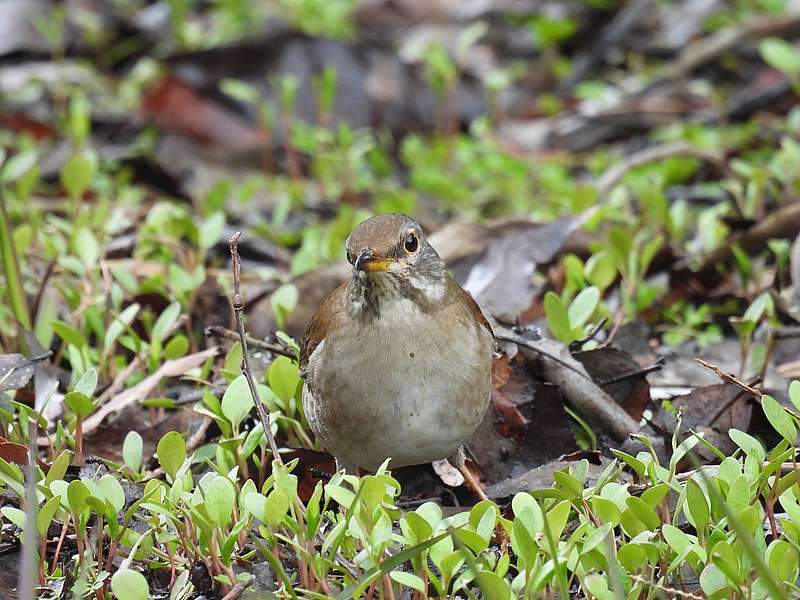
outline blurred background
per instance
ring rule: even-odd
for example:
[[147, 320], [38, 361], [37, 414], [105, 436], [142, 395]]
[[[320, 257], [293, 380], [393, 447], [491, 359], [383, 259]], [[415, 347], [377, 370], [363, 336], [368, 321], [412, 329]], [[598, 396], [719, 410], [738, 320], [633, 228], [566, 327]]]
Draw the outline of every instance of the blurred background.
[[[630, 354], [615, 367], [598, 367], [598, 381], [669, 358], [667, 368], [650, 377], [654, 399], [685, 394], [720, 380], [692, 359], [699, 355], [742, 377], [756, 377], [785, 394], [786, 381], [799, 372], [797, 337], [771, 335], [796, 326], [800, 251], [791, 252], [799, 226], [800, 116], [796, 100], [800, 84], [800, 4], [790, 0], [361, 0], [5, 0], [0, 3], [0, 132], [3, 264], [0, 344], [6, 352], [23, 346], [51, 349], [62, 377], [70, 386], [91, 366], [108, 382], [120, 373], [167, 309], [187, 317], [160, 342], [145, 371], [205, 347], [207, 327], [231, 327], [228, 237], [242, 230], [243, 286], [251, 335], [272, 340], [278, 329], [299, 340], [310, 316], [329, 290], [349, 275], [342, 244], [352, 227], [372, 213], [394, 211], [416, 216], [455, 275], [497, 324], [532, 324], [564, 343], [616, 344]], [[498, 371], [496, 386], [505, 399], [491, 418], [505, 441], [486, 442], [486, 466], [501, 462], [547, 430], [563, 442], [541, 444], [532, 458], [487, 471], [498, 481], [576, 448], [597, 445], [592, 433], [560, 410], [529, 425], [534, 385], [524, 364], [519, 371]], [[637, 421], [652, 399], [629, 390], [618, 397]], [[748, 429], [749, 409], [739, 416]]]

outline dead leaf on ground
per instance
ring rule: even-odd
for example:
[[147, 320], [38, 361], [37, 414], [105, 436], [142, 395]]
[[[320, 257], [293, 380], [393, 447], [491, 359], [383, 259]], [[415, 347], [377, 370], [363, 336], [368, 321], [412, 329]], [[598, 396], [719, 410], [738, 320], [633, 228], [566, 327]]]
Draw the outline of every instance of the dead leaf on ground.
[[4, 441], [0, 441], [0, 457], [6, 461], [19, 465], [28, 465], [28, 448], [24, 445], [3, 440]]
[[191, 412], [182, 410], [170, 411], [162, 418], [158, 419], [159, 411], [147, 409], [134, 405], [130, 405], [118, 413], [118, 415], [84, 438], [84, 451], [89, 455], [119, 463], [124, 462], [122, 454], [123, 442], [129, 432], [136, 431], [141, 435], [143, 443], [142, 457], [145, 464], [150, 456], [155, 452], [156, 445], [162, 436], [170, 431], [185, 431], [190, 430]]
[[0, 392], [20, 389], [26, 385], [30, 380], [34, 373], [35, 363], [26, 358], [20, 354], [8, 354], [0, 355]]
[[588, 212], [573, 218], [559, 219], [547, 224], [537, 224], [529, 222], [511, 222], [496, 229], [483, 255], [470, 269], [463, 282], [464, 289], [470, 292], [486, 313], [508, 322], [514, 322], [521, 313], [528, 309], [541, 289], [532, 278], [538, 265], [549, 262], [559, 253], [571, 234], [583, 224], [588, 216]]
[[556, 387], [541, 383], [522, 354], [518, 354], [510, 360], [504, 356], [496, 361], [493, 372], [493, 402], [478, 429], [468, 441], [467, 445], [485, 480], [491, 484], [517, 476], [558, 457], [578, 450], [572, 420], [564, 410], [564, 401]]
[[[730, 454], [736, 447], [727, 434], [732, 427], [747, 432], [752, 416], [752, 404], [748, 395], [740, 388], [733, 384], [717, 384], [695, 389], [690, 393], [670, 399], [670, 404], [675, 411], [682, 410], [682, 432], [687, 433], [691, 430], [704, 434], [706, 440], [713, 444], [725, 454]], [[670, 437], [676, 428], [676, 413], [661, 406], [652, 419], [653, 426]], [[697, 445], [695, 450], [707, 459], [713, 458], [711, 452], [701, 445]]]
[[159, 126], [197, 139], [204, 142], [238, 151], [250, 150], [264, 144], [264, 140], [255, 127], [241, 116], [206, 97], [175, 77], [169, 76], [160, 81], [143, 100], [142, 107], [143, 113], [154, 120]]

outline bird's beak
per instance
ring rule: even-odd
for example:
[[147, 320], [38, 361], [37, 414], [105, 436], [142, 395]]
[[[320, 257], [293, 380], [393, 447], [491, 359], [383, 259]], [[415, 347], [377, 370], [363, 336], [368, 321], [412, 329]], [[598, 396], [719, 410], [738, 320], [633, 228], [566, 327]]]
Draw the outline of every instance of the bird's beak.
[[370, 250], [364, 250], [357, 258], [354, 265], [355, 270], [366, 272], [386, 272], [390, 271], [392, 266], [396, 261], [394, 258], [379, 258], [374, 256]]

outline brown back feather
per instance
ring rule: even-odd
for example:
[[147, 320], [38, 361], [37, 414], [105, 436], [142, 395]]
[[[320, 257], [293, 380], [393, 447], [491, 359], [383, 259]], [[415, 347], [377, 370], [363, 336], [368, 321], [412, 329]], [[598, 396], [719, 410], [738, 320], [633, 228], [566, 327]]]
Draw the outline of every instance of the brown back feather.
[[493, 330], [490, 324], [484, 315], [480, 307], [470, 293], [465, 290], [456, 282], [451, 277], [451, 287], [456, 290], [457, 297], [463, 300], [474, 319], [487, 329], [492, 336], [494, 336]]
[[341, 315], [346, 308], [345, 306], [348, 282], [344, 282], [330, 293], [316, 311], [308, 325], [300, 344], [300, 374], [305, 377], [309, 359], [318, 345], [328, 337], [328, 333], [335, 320]]

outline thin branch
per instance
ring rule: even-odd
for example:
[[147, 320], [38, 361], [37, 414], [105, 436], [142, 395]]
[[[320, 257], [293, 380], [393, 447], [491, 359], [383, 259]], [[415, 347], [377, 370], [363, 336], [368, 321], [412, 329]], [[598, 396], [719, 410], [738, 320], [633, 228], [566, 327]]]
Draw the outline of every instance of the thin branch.
[[[273, 343], [257, 339], [251, 336], [246, 336], [247, 343], [253, 347], [296, 360], [297, 358], [296, 353], [287, 345], [280, 343]], [[208, 326], [204, 332], [207, 337], [215, 337], [237, 341], [241, 341], [239, 333], [235, 331], [219, 326]]]
[[242, 232], [236, 232], [228, 241], [231, 256], [234, 291], [232, 305], [236, 319], [239, 338], [243, 350], [241, 369], [247, 381], [257, 411], [263, 426], [264, 434], [268, 441], [274, 459], [283, 465], [283, 461], [278, 451], [277, 445], [271, 429], [269, 415], [258, 394], [255, 382], [249, 367], [248, 354], [248, 342], [243, 320], [244, 304], [240, 291], [240, 275], [241, 271], [240, 258], [238, 251], [238, 242]]
[[506, 342], [513, 343], [528, 349], [550, 359], [579, 376], [592, 383], [595, 383], [587, 374], [569, 363], [535, 345], [534, 343], [520, 336], [501, 334], [495, 332], [494, 336], [496, 340]]
[[631, 372], [622, 374], [596, 383], [602, 387], [623, 381], [632, 378], [646, 375], [650, 373], [660, 371], [663, 367], [665, 361], [663, 357], [660, 357], [656, 362], [648, 366], [637, 369]]
[[741, 381], [731, 374], [721, 370], [720, 368], [699, 358], [694, 358], [698, 363], [716, 373], [719, 377], [725, 381], [736, 385], [751, 395], [760, 399], [763, 394], [761, 391]]
[[250, 578], [246, 581], [241, 581], [237, 582], [223, 598], [222, 600], [235, 600], [240, 597], [250, 584], [253, 580], [253, 578]]

